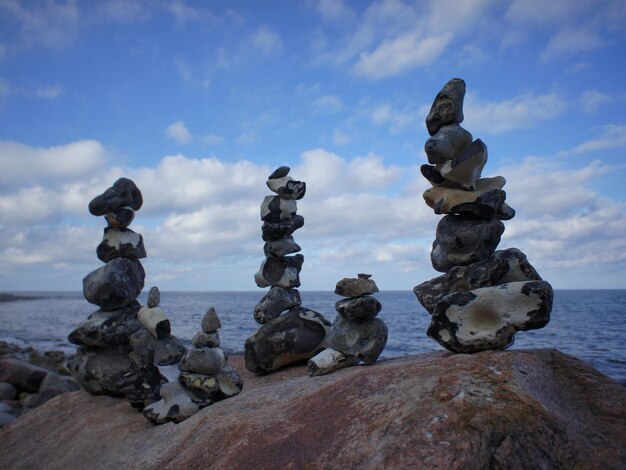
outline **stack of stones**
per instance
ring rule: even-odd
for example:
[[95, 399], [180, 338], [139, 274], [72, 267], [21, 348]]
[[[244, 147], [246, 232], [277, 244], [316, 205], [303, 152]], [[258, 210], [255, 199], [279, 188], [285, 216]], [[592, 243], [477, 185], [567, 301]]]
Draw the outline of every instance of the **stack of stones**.
[[297, 201], [304, 196], [307, 185], [288, 176], [290, 168], [282, 165], [270, 175], [266, 184], [276, 194], [265, 197], [261, 206], [262, 237], [265, 242], [264, 251], [266, 257], [255, 277], [256, 285], [262, 288], [270, 287], [269, 291], [255, 307], [254, 318], [262, 326], [245, 342], [245, 364], [248, 369], [257, 373], [265, 373], [279, 368], [292, 362], [308, 359], [316, 353], [327, 332], [330, 325], [320, 313], [302, 307], [300, 294], [297, 288], [300, 284], [299, 274], [305, 258], [300, 254], [287, 256], [302, 250], [292, 237], [293, 232], [304, 225], [304, 218], [297, 214]]
[[156, 424], [161, 424], [167, 422], [180, 422], [194, 414], [201, 409], [213, 403], [233, 396], [239, 393], [244, 385], [240, 376], [227, 362], [227, 358], [223, 350], [219, 347], [220, 343], [218, 330], [222, 326], [214, 308], [210, 307], [201, 321], [201, 330], [192, 339], [193, 349], [188, 350], [177, 365], [177, 373], [163, 371], [162, 376], [172, 378], [160, 386], [160, 400], [145, 407], [143, 411], [144, 416]]
[[505, 203], [504, 177], [481, 178], [482, 170], [487, 161], [487, 148], [480, 139], [472, 140], [473, 136], [459, 125], [463, 120], [463, 101], [465, 93], [465, 81], [456, 78], [449, 81], [437, 95], [426, 120], [427, 129], [431, 137], [426, 141], [425, 149], [430, 165], [421, 165], [422, 174], [434, 186], [423, 194], [425, 201], [437, 215], [445, 215], [438, 224], [430, 258], [434, 269], [445, 274], [416, 286], [414, 292], [421, 303], [433, 317], [427, 334], [453, 352], [469, 353], [492, 349], [504, 349], [512, 345], [516, 331], [541, 328], [549, 322], [553, 296], [551, 285], [542, 280], [521, 251], [514, 248], [496, 251], [505, 226], [501, 221], [513, 218], [516, 212]]
[[335, 308], [338, 314], [325, 341], [327, 348], [308, 361], [308, 373], [312, 376], [327, 374], [337, 369], [357, 364], [360, 360], [369, 365], [374, 364], [386, 345], [388, 334], [388, 328], [382, 319], [376, 318], [382, 307], [379, 301], [370, 295], [379, 291], [376, 284], [369, 274], [358, 274], [358, 278], [344, 278], [336, 284], [335, 293], [346, 298], [335, 303]]
[[141, 192], [131, 179], [121, 178], [102, 194], [93, 199], [89, 205], [89, 212], [96, 216], [104, 216], [108, 225], [105, 229], [103, 239], [96, 249], [98, 258], [106, 264], [87, 275], [83, 281], [84, 297], [101, 308], [93, 313], [73, 331], [69, 335], [69, 341], [79, 346], [76, 356], [68, 362], [68, 368], [86, 390], [95, 394], [121, 395], [114, 384], [133, 367], [128, 356], [130, 349], [130, 337], [141, 326], [137, 316], [140, 306], [136, 300], [144, 285], [145, 272], [139, 259], [147, 257], [142, 236], [128, 228], [134, 217], [135, 211], [141, 208], [143, 201]]
[[129, 356], [132, 366], [132, 370], [128, 372], [116, 383], [116, 387], [130, 402], [133, 407], [141, 409], [161, 399], [160, 386], [168, 381], [168, 369], [175, 368], [187, 350], [171, 333], [171, 328], [169, 320], [160, 305], [160, 290], [155, 286], [150, 289], [146, 306], [140, 308], [137, 316], [141, 325], [130, 337], [130, 351]]

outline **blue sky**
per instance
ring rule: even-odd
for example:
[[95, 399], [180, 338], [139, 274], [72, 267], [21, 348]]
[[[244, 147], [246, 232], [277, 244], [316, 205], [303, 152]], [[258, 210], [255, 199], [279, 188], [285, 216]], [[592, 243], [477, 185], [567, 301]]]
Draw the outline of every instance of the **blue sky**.
[[294, 178], [307, 181], [307, 196], [297, 204], [306, 225], [294, 234], [303, 251], [302, 289], [332, 290], [338, 279], [370, 271], [382, 289], [407, 289], [438, 274], [430, 266], [429, 252], [439, 218], [423, 203], [422, 192], [430, 186], [419, 174], [427, 132], [423, 123], [436, 92], [453, 76], [467, 82], [464, 127], [487, 144], [490, 157], [482, 175], [506, 177], [507, 200], [518, 215], [507, 223], [500, 248], [515, 246], [525, 252], [538, 271], [557, 288], [626, 288], [626, 3], [620, 0], [580, 0], [356, 1], [52, 1], [0, 0], [0, 290], [80, 290], [83, 275], [102, 265], [94, 254], [106, 222], [87, 213], [87, 203], [122, 175], [134, 179], [146, 199], [131, 228], [143, 234], [148, 254], [146, 283], [167, 290], [256, 290], [253, 277], [263, 258], [259, 205], [268, 191], [264, 182], [275, 166], [288, 165]]

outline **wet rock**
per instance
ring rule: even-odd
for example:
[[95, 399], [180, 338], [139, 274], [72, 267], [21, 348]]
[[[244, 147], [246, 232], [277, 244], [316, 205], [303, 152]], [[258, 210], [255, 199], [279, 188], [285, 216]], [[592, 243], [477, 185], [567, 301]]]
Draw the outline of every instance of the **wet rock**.
[[163, 366], [178, 363], [188, 349], [177, 339], [171, 335], [161, 339], [157, 339], [148, 331], [144, 328], [140, 328], [130, 337], [130, 345], [134, 354], [138, 357], [138, 362], [146, 364], [154, 362], [155, 365]]
[[264, 253], [266, 257], [280, 257], [301, 251], [301, 247], [296, 243], [294, 241], [293, 237], [290, 236], [283, 238], [266, 242], [264, 246]]
[[114, 396], [122, 396], [121, 392], [117, 389], [116, 384], [125, 374], [133, 370], [133, 364], [128, 355], [131, 351], [130, 346], [119, 345], [104, 348], [85, 346], [79, 346], [76, 355], [70, 358], [67, 363], [68, 368], [73, 376], [78, 380], [82, 387], [90, 393], [97, 395], [104, 394]]
[[31, 364], [22, 360], [14, 358], [2, 358], [0, 361], [0, 382], [10, 383], [16, 388], [18, 392], [23, 392], [34, 393], [38, 391], [42, 382], [49, 371]]
[[388, 328], [383, 320], [376, 318], [363, 322], [351, 320], [338, 316], [332, 326], [325, 343], [330, 347], [347, 355], [355, 356], [367, 364], [374, 364], [386, 345], [388, 334]]
[[143, 241], [143, 237], [130, 229], [121, 229], [108, 227], [104, 229], [104, 234], [102, 242], [98, 246], [96, 252], [99, 259], [105, 263], [115, 258], [122, 257], [136, 260], [147, 256]]
[[127, 178], [120, 178], [109, 188], [102, 194], [94, 198], [89, 204], [89, 210], [92, 215], [98, 216], [102, 216], [127, 206], [136, 211], [140, 209], [143, 203], [142, 194], [133, 181]]
[[226, 398], [236, 395], [243, 389], [243, 381], [238, 372], [229, 365], [227, 363], [216, 376], [221, 393]]
[[161, 399], [160, 390], [161, 386], [168, 381], [160, 372], [159, 368], [155, 364], [156, 360], [152, 354], [155, 351], [149, 350], [147, 360], [132, 360], [132, 369], [124, 374], [115, 384], [116, 388], [130, 403], [133, 408], [143, 409], [147, 406], [160, 400]]
[[366, 277], [358, 277], [356, 278], [344, 278], [337, 283], [334, 293], [341, 296], [350, 298], [351, 297], [357, 297], [365, 295], [369, 295], [379, 291], [375, 281]]
[[463, 122], [463, 102], [466, 88], [465, 83], [462, 79], [454, 78], [447, 82], [437, 95], [426, 119], [426, 124], [428, 131], [431, 136], [438, 132], [440, 128], [446, 125]]
[[216, 375], [223, 368], [226, 363], [226, 358], [223, 351], [219, 348], [195, 348], [187, 351], [181, 360], [178, 367], [183, 372], [191, 372], [206, 375]]
[[201, 326], [202, 330], [206, 333], [212, 333], [216, 331], [221, 328], [221, 323], [214, 307], [212, 305], [207, 311], [204, 316], [201, 322]]
[[383, 307], [376, 298], [367, 295], [362, 297], [344, 299], [336, 302], [335, 307], [336, 311], [343, 317], [350, 320], [361, 320], [370, 319], [376, 317]]
[[294, 307], [286, 313], [262, 325], [245, 343], [245, 365], [248, 370], [257, 373], [266, 373], [280, 368], [291, 363], [309, 359], [319, 351], [329, 329], [331, 325], [320, 313], [301, 307]]
[[137, 314], [137, 318], [144, 328], [150, 332], [155, 338], [160, 339], [168, 337], [171, 332], [171, 327], [170, 322], [165, 313], [159, 306], [151, 308], [147, 307], [142, 307]]
[[325, 375], [341, 368], [351, 366], [356, 364], [360, 361], [356, 356], [347, 355], [341, 352], [331, 348], [326, 348], [308, 361], [307, 367], [307, 371], [310, 376], [316, 376]]
[[179, 423], [196, 413], [200, 408], [199, 404], [194, 403], [184, 387], [179, 382], [167, 382], [162, 385], [160, 389], [161, 400], [145, 407], [143, 411], [144, 416], [156, 424], [162, 424], [168, 422], [172, 422]]
[[452, 293], [499, 285], [512, 282], [536, 280], [542, 280], [533, 266], [529, 263], [525, 254], [516, 248], [496, 251], [488, 258], [482, 261], [465, 266], [458, 266], [453, 268], [445, 274], [425, 282], [415, 287], [414, 292], [420, 302], [428, 312], [432, 314], [436, 306], [443, 298]]
[[295, 200], [283, 198], [279, 196], [266, 196], [262, 202], [260, 211], [261, 219], [266, 222], [278, 222], [289, 219], [295, 216], [297, 211], [297, 204]]
[[265, 222], [262, 226], [262, 239], [267, 242], [290, 236], [294, 231], [300, 228], [304, 225], [304, 217], [297, 215], [289, 219], [278, 222]]
[[140, 307], [138, 301], [134, 301], [130, 304], [120, 309], [111, 311], [99, 310], [93, 313], [75, 329], [69, 334], [68, 338], [69, 342], [77, 345], [81, 345], [105, 347], [115, 345], [128, 344], [131, 335], [141, 327], [141, 325], [137, 317], [137, 313]]
[[83, 280], [83, 292], [85, 297], [89, 302], [97, 305], [103, 309], [108, 311], [118, 309], [130, 304], [135, 300], [141, 291], [144, 285], [145, 272], [141, 264], [138, 260], [133, 260], [126, 258], [115, 258], [102, 267], [88, 274]]
[[504, 231], [504, 226], [502, 222], [496, 219], [485, 220], [481, 219], [470, 219], [454, 215], [447, 215], [441, 219], [437, 227], [436, 236], [431, 253], [431, 261], [434, 269], [441, 272], [446, 272], [456, 266], [465, 266], [488, 258], [495, 250], [500, 241], [500, 237]]
[[299, 273], [305, 258], [302, 255], [298, 254], [293, 256], [276, 258], [272, 257], [267, 258], [263, 261], [259, 270], [255, 275], [255, 281], [258, 287], [274, 287], [291, 288], [300, 286]]
[[427, 155], [429, 163], [434, 164], [442, 164], [447, 161], [451, 160], [469, 146], [472, 142], [472, 134], [457, 124], [453, 123], [442, 127], [431, 137], [426, 141], [424, 149]]
[[451, 351], [459, 353], [471, 353], [493, 349], [505, 349], [512, 345], [516, 331], [542, 328], [549, 322], [553, 299], [553, 292], [550, 284], [544, 281], [527, 281], [525, 282], [513, 282], [492, 287], [488, 287], [450, 294], [437, 304], [432, 315], [432, 320], [427, 332], [429, 336]]
[[210, 333], [206, 333], [203, 331], [199, 331], [193, 336], [192, 341], [192, 345], [198, 347], [220, 347], [220, 342], [219, 334], [217, 331]]
[[301, 297], [298, 289], [287, 289], [280, 287], [272, 287], [268, 292], [255, 307], [254, 316], [255, 320], [260, 324], [266, 323], [279, 315], [284, 311], [296, 306], [301, 305]]

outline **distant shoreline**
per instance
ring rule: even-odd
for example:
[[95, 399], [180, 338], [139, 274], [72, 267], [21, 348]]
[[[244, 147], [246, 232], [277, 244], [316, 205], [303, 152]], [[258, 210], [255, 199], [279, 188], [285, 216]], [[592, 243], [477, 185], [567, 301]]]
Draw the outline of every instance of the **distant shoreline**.
[[9, 302], [23, 300], [30, 300], [39, 299], [43, 298], [41, 296], [21, 295], [12, 294], [6, 293], [0, 293], [0, 302]]

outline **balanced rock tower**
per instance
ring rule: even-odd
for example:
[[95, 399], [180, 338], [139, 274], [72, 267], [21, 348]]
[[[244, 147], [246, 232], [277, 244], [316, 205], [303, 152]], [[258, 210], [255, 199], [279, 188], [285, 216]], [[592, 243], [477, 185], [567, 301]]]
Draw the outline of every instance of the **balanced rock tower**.
[[386, 344], [388, 335], [388, 328], [382, 319], [376, 318], [382, 308], [381, 303], [371, 295], [378, 291], [378, 287], [369, 274], [358, 274], [357, 278], [344, 278], [336, 284], [335, 293], [345, 298], [336, 302], [335, 307], [338, 314], [324, 343], [326, 348], [308, 361], [308, 372], [310, 376], [324, 375], [340, 368], [355, 365], [361, 361], [368, 365], [374, 364], [382, 352]]
[[146, 254], [142, 236], [128, 228], [143, 203], [142, 194], [133, 181], [126, 178], [120, 178], [108, 189], [89, 203], [89, 212], [95, 216], [104, 216], [107, 222], [102, 242], [97, 247], [96, 254], [105, 265], [87, 275], [83, 280], [83, 292], [86, 300], [100, 307], [68, 335], [69, 342], [79, 345], [77, 353], [68, 363], [68, 368], [86, 390], [95, 394], [122, 395], [115, 385], [132, 367], [129, 355], [131, 351], [130, 337], [141, 325], [137, 316], [140, 306], [136, 300], [144, 286], [145, 273], [140, 261]]
[[505, 177], [480, 178], [487, 159], [487, 146], [479, 139], [473, 140], [472, 135], [460, 126], [463, 120], [463, 103], [466, 86], [463, 80], [455, 78], [447, 83], [437, 95], [426, 119], [426, 126], [431, 137], [426, 141], [425, 148], [429, 164], [422, 165], [421, 173], [434, 186], [423, 193], [426, 204], [434, 210], [435, 214], [444, 216], [438, 224], [431, 254], [431, 261], [434, 269], [445, 274], [416, 286], [414, 292], [420, 302], [433, 317], [426, 333], [449, 350], [461, 353], [470, 353], [493, 349], [504, 349], [512, 345], [516, 331], [542, 328], [549, 322], [553, 296], [551, 285], [542, 279], [521, 251], [515, 248], [496, 251], [505, 226], [501, 221], [513, 218], [516, 212], [506, 204]]
[[266, 373], [277, 369], [290, 363], [308, 359], [318, 352], [330, 326], [329, 322], [319, 313], [301, 306], [301, 297], [297, 288], [301, 285], [299, 276], [304, 260], [303, 254], [294, 254], [302, 250], [294, 240], [292, 234], [304, 225], [304, 218], [297, 214], [297, 201], [305, 195], [307, 185], [288, 176], [290, 167], [281, 166], [270, 175], [266, 184], [275, 195], [266, 196], [261, 204], [262, 238], [265, 242], [264, 248], [265, 258], [255, 276], [255, 282], [259, 288], [271, 287], [268, 292], [255, 307], [254, 318], [261, 326], [245, 343], [245, 365], [248, 370], [258, 373]]

